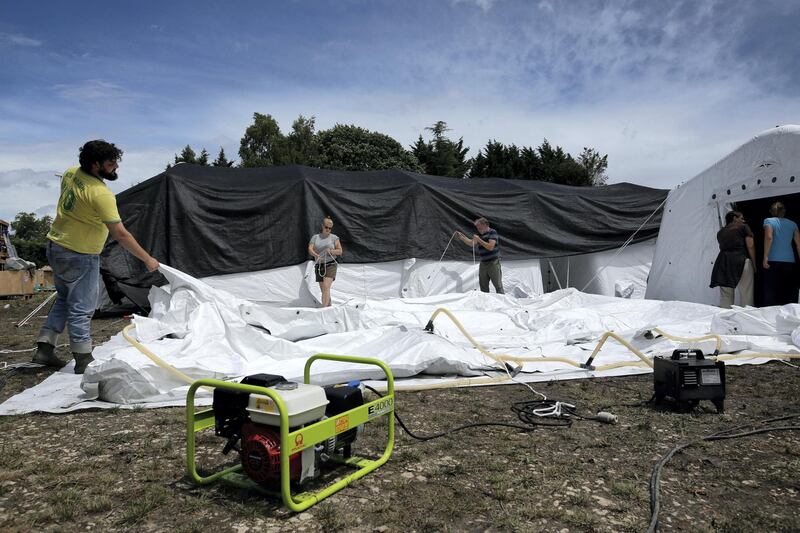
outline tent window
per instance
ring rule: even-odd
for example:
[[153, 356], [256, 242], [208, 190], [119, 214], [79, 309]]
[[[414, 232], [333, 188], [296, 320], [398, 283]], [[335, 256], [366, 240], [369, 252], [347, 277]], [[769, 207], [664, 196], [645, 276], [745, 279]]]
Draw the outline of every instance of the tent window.
[[776, 183], [777, 179], [777, 177], [773, 177], [772, 179], [772, 183]]
[[795, 181], [795, 176], [791, 176], [789, 180], [791, 184], [792, 183]]

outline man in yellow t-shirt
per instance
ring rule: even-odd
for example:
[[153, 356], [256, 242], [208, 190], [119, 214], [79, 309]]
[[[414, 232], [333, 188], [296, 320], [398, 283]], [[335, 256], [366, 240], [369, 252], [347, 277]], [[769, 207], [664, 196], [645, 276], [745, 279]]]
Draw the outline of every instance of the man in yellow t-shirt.
[[116, 170], [123, 152], [113, 144], [100, 140], [86, 142], [80, 150], [79, 160], [80, 166], [68, 169], [63, 175], [56, 217], [48, 234], [47, 257], [53, 272], [57, 294], [55, 302], [38, 336], [34, 363], [60, 367], [66, 364], [54, 355], [58, 336], [68, 325], [71, 351], [75, 360], [75, 374], [82, 374], [93, 359], [90, 325], [98, 298], [100, 254], [109, 234], [123, 247], [143, 262], [150, 272], [157, 270], [160, 263], [145, 251], [123, 225], [117, 209], [115, 196], [104, 182], [117, 180]]

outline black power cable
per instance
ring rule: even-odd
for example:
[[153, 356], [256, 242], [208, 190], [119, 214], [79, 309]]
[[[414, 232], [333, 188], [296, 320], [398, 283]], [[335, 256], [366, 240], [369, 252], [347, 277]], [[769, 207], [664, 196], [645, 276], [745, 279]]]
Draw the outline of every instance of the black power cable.
[[676, 453], [690, 446], [703, 441], [713, 441], [730, 439], [777, 431], [800, 430], [800, 426], [776, 426], [760, 428], [737, 433], [733, 432], [758, 424], [765, 424], [800, 417], [800, 413], [767, 419], [721, 431], [689, 442], [679, 444], [674, 447], [657, 462], [652, 473], [650, 483], [650, 497], [651, 517], [647, 533], [657, 532], [658, 524], [658, 514], [660, 510], [659, 484], [663, 467]]
[[[530, 431], [535, 428], [531, 426], [524, 426], [515, 424], [496, 422], [486, 422], [469, 424], [457, 427], [434, 435], [422, 436], [416, 435], [408, 429], [395, 410], [394, 416], [401, 428], [411, 437], [420, 441], [427, 441], [442, 437], [468, 428], [488, 426], [508, 427], [525, 431]], [[381, 393], [372, 387], [364, 384], [364, 387], [380, 397], [384, 397]]]
[[[394, 416], [401, 428], [412, 438], [421, 441], [427, 441], [446, 436], [465, 429], [479, 427], [506, 427], [526, 431], [532, 431], [538, 426], [567, 427], [572, 424], [572, 417], [609, 423], [614, 423], [601, 417], [589, 417], [578, 415], [574, 406], [550, 400], [540, 400], [542, 401], [518, 402], [512, 405], [512, 409], [525, 425], [497, 422], [480, 422], [459, 426], [437, 434], [424, 436], [417, 435], [408, 429], [395, 410]], [[541, 408], [548, 409], [557, 404], [561, 403], [561, 414], [557, 416], [551, 416], [545, 417], [535, 414], [533, 410]], [[369, 390], [380, 397], [384, 396], [371, 386], [363, 385]]]

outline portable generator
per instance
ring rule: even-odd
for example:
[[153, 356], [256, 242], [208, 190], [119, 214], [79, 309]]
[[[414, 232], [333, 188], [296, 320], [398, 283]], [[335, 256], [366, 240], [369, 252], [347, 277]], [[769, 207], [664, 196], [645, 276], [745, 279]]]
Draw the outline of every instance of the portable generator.
[[[203, 485], [221, 478], [239, 486], [280, 494], [287, 507], [298, 512], [304, 510], [382, 465], [390, 458], [394, 440], [394, 386], [391, 371], [384, 363], [375, 359], [318, 354], [308, 359], [305, 367], [303, 383], [288, 381], [281, 376], [266, 374], [249, 375], [239, 383], [203, 378], [192, 384], [187, 395], [187, 469], [194, 480]], [[378, 366], [385, 372], [389, 392], [377, 400], [365, 402], [359, 381], [325, 387], [309, 383], [312, 362], [320, 359]], [[211, 427], [226, 441], [221, 451], [225, 456], [235, 449], [239, 455], [240, 463], [205, 477], [197, 472], [195, 433]], [[388, 414], [387, 444], [382, 457], [372, 460], [352, 456], [353, 443], [364, 430], [365, 423], [378, 419]], [[357, 468], [354, 472], [319, 491], [293, 494], [291, 490], [321, 476], [321, 467], [329, 463], [342, 464]], [[213, 387], [213, 403], [211, 409], [195, 412], [194, 397], [199, 387]]]
[[654, 390], [656, 403], [667, 397], [673, 398], [679, 410], [684, 411], [690, 410], [697, 406], [700, 400], [707, 400], [712, 402], [720, 414], [724, 411], [725, 387], [725, 366], [723, 361], [713, 361], [705, 358], [701, 350], [674, 350], [670, 358], [660, 357], [654, 357]]

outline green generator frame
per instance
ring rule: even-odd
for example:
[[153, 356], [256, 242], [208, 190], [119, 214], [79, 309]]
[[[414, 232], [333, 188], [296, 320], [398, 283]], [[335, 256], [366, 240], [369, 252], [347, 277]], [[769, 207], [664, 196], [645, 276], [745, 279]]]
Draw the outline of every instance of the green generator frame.
[[[195, 412], [195, 393], [200, 387], [225, 389], [268, 396], [275, 404], [280, 418], [280, 495], [285, 505], [294, 512], [301, 512], [335, 493], [386, 463], [391, 455], [394, 443], [394, 380], [390, 369], [384, 362], [371, 358], [325, 354], [316, 354], [308, 359], [304, 368], [304, 383], [309, 384], [311, 365], [318, 360], [325, 360], [378, 366], [384, 372], [387, 382], [387, 395], [334, 416], [289, 432], [287, 409], [281, 397], [272, 390], [262, 387], [207, 378], [201, 379], [192, 383], [187, 394], [186, 407], [187, 441], [186, 456], [188, 473], [196, 483], [203, 485], [222, 479], [240, 486], [262, 490], [264, 489], [240, 473], [242, 465], [238, 464], [207, 476], [200, 475], [197, 470], [195, 433], [216, 426], [213, 408]], [[354, 456], [338, 461], [357, 470], [318, 491], [292, 494], [290, 484], [290, 456], [338, 434], [368, 422], [376, 420], [385, 415], [389, 415], [386, 447], [381, 457], [373, 460]]]

